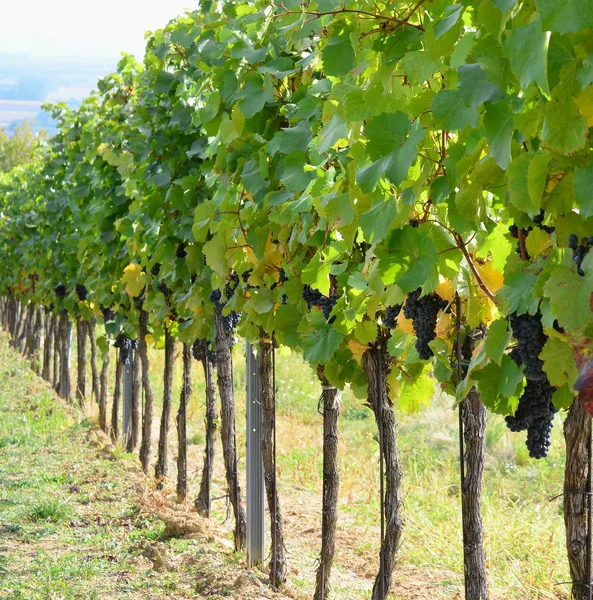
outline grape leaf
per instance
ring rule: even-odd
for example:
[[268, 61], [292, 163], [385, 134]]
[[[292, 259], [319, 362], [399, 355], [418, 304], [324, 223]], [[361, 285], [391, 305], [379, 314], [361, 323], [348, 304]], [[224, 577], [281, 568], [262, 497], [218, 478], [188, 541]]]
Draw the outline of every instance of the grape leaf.
[[429, 369], [425, 369], [421, 374], [410, 381], [406, 377], [402, 378], [402, 382], [397, 399], [398, 406], [402, 412], [407, 414], [418, 411], [421, 407], [429, 405], [431, 399], [434, 393], [435, 385], [435, 380], [429, 376]]
[[582, 29], [593, 28], [593, 0], [536, 0], [537, 9], [541, 16], [544, 29], [554, 32], [563, 34], [576, 32]]
[[576, 169], [574, 174], [573, 187], [575, 199], [579, 207], [582, 218], [587, 218], [593, 216], [593, 165], [590, 166]]
[[325, 74], [330, 76], [339, 77], [347, 74], [355, 65], [355, 50], [352, 44], [349, 33], [343, 33], [343, 34], [330, 37], [328, 42], [322, 52], [322, 56]]
[[326, 363], [333, 356], [340, 346], [343, 338], [336, 330], [326, 323], [318, 323], [317, 330], [306, 336], [303, 340], [303, 350], [305, 360], [322, 364]]
[[514, 129], [513, 116], [508, 101], [504, 100], [493, 104], [488, 102], [485, 107], [484, 120], [484, 129], [491, 155], [493, 156], [499, 166], [504, 170], [508, 167], [511, 157], [511, 140]]
[[579, 375], [574, 359], [572, 346], [555, 336], [550, 336], [547, 341], [540, 355], [540, 359], [544, 361], [544, 370], [547, 374], [551, 384], [556, 387], [560, 387], [567, 383], [571, 389]]
[[464, 100], [459, 90], [443, 90], [434, 96], [432, 103], [432, 109], [436, 127], [440, 129], [451, 130], [460, 130], [469, 125], [475, 127], [477, 123], [478, 113], [476, 107], [469, 107], [465, 105]]
[[506, 319], [498, 319], [489, 326], [485, 344], [486, 355], [495, 362], [500, 365], [504, 354], [511, 338], [511, 332], [509, 331], [508, 322]]
[[479, 63], [461, 65], [458, 70], [459, 76], [459, 91], [463, 100], [467, 106], [477, 107], [488, 101], [495, 102], [503, 98], [503, 92], [499, 87], [489, 81], [485, 72]]
[[537, 18], [529, 24], [512, 30], [503, 47], [503, 54], [510, 60], [511, 70], [519, 81], [522, 87], [526, 87], [531, 83], [536, 83], [545, 92], [549, 91], [547, 76], [547, 64], [548, 34], [541, 29], [541, 22]]

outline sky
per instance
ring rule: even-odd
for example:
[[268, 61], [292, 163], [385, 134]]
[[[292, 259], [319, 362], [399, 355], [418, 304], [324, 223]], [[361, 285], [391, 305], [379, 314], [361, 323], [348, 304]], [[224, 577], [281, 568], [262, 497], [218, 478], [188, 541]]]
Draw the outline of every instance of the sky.
[[80, 56], [85, 57], [118, 57], [122, 51], [134, 54], [140, 59], [143, 55], [145, 31], [163, 27], [168, 21], [184, 11], [198, 7], [196, 0], [0, 0], [0, 53], [23, 53], [46, 57]]

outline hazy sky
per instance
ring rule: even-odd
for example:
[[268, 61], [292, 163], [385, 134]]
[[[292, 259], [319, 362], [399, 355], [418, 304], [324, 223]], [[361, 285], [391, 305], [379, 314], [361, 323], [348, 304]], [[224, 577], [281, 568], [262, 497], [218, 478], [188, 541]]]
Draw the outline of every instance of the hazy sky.
[[81, 56], [118, 57], [121, 51], [131, 52], [141, 58], [143, 53], [145, 31], [160, 28], [186, 8], [197, 8], [197, 0], [0, 0], [0, 52], [27, 53], [42, 56]]

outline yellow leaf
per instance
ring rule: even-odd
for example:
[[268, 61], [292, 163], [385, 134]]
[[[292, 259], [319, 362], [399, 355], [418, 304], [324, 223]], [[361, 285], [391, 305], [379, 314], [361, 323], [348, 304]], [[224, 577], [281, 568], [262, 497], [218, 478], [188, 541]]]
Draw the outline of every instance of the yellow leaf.
[[588, 127], [593, 127], [593, 85], [590, 85], [581, 92], [575, 99], [578, 110], [583, 116], [587, 117], [587, 123]]
[[146, 274], [142, 271], [142, 267], [135, 263], [131, 263], [124, 268], [124, 272], [121, 281], [125, 286], [126, 293], [131, 297], [135, 297], [139, 295], [145, 287], [147, 283]]
[[445, 279], [439, 276], [439, 283], [435, 290], [438, 295], [449, 302], [453, 301], [455, 294], [455, 292], [452, 280]]
[[360, 366], [362, 363], [362, 359], [363, 355], [369, 348], [369, 346], [362, 344], [355, 340], [350, 340], [347, 345], [352, 353], [354, 358]]
[[386, 378], [386, 382], [388, 387], [389, 393], [389, 397], [393, 402], [397, 401], [399, 394], [400, 385], [399, 376], [399, 370], [393, 367], [388, 374]]
[[491, 262], [488, 262], [482, 265], [475, 263], [476, 268], [482, 279], [490, 291], [494, 294], [503, 286], [504, 282], [503, 274], [493, 268]]
[[404, 315], [403, 308], [397, 318], [397, 325], [398, 329], [399, 329], [405, 333], [409, 334], [414, 335], [413, 323], [411, 319], [407, 319]]

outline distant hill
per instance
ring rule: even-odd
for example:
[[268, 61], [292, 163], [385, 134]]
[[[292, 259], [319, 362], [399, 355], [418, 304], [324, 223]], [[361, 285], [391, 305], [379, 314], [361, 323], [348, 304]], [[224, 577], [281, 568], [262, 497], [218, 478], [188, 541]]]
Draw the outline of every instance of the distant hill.
[[16, 124], [25, 120], [33, 121], [35, 129], [46, 129], [50, 135], [56, 131], [49, 115], [41, 110], [41, 104], [48, 102], [65, 102], [75, 107], [92, 89], [96, 88], [97, 80], [116, 69], [117, 58], [89, 58], [71, 57], [49, 58], [17, 54], [0, 54], [0, 127], [10, 132]]

